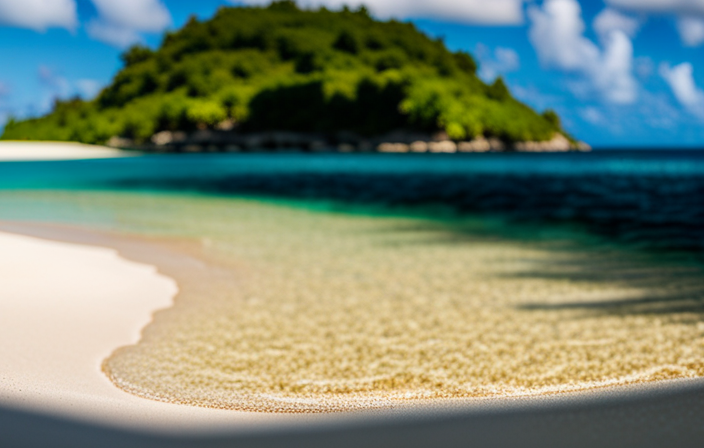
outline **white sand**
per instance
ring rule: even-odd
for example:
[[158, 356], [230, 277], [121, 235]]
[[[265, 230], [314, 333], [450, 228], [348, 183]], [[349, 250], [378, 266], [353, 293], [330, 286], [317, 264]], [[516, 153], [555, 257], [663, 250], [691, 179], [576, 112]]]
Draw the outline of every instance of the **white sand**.
[[2, 141], [0, 144], [0, 161], [38, 161], [84, 159], [110, 158], [132, 156], [136, 154], [131, 152], [106, 147], [69, 142], [30, 142]]
[[286, 417], [232, 412], [163, 403], [136, 397], [118, 389], [100, 371], [101, 362], [117, 347], [137, 342], [141, 330], [149, 321], [154, 310], [170, 306], [178, 287], [173, 280], [157, 273], [153, 267], [121, 259], [112, 249], [81, 246], [0, 233], [0, 406], [42, 412], [81, 420], [128, 427], [193, 429], [225, 425], [232, 428], [268, 417], [269, 421]]
[[[154, 310], [169, 306], [178, 288], [172, 280], [157, 273], [153, 267], [121, 259], [114, 250], [47, 241], [0, 232], [0, 426], [2, 447], [48, 447], [104, 446], [132, 448], [228, 446], [385, 447], [424, 448], [430, 446], [460, 447], [473, 440], [477, 446], [574, 447], [620, 447], [699, 446], [704, 434], [704, 385], [698, 380], [659, 383], [592, 392], [521, 400], [493, 400], [461, 404], [457, 407], [431, 406], [413, 411], [313, 417], [261, 414], [199, 408], [152, 401], [127, 394], [113, 386], [100, 371], [100, 363], [116, 347], [135, 342]], [[46, 419], [47, 415], [61, 416], [62, 420]]]

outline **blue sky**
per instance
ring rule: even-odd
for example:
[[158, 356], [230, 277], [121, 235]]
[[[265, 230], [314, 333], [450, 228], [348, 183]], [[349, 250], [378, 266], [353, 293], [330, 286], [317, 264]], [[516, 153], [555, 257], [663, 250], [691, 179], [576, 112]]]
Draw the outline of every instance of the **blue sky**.
[[[515, 96], [537, 109], [555, 108], [569, 132], [595, 146], [668, 147], [704, 147], [704, 0], [461, 0], [436, 0], [430, 3], [413, 0], [346, 1], [353, 7], [365, 2], [377, 17], [410, 20], [429, 35], [442, 36], [451, 50], [468, 49], [480, 62], [480, 74], [487, 82], [499, 75], [504, 76]], [[0, 0], [0, 127], [9, 116], [26, 117], [49, 111], [54, 98], [80, 95], [89, 99], [108, 83], [120, 67], [119, 55], [127, 46], [138, 42], [157, 47], [163, 30], [181, 27], [191, 14], [207, 19], [221, 6], [243, 3], [221, 0], [177, 1], [173, 0]], [[344, 4], [338, 0], [300, 0], [301, 6], [314, 7], [323, 4], [334, 9]], [[250, 4], [267, 3], [251, 0]]]

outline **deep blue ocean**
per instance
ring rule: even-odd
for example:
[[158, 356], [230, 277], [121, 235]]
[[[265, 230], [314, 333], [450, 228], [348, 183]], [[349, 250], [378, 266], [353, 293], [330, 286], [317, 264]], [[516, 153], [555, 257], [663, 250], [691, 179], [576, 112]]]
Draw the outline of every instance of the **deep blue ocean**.
[[513, 221], [577, 224], [598, 234], [647, 247], [704, 253], [704, 151], [686, 150], [638, 151], [634, 150], [602, 151], [586, 153], [533, 154], [519, 153], [455, 154], [336, 154], [282, 153], [159, 155], [113, 159], [42, 162], [0, 162], [0, 189], [88, 189], [182, 191], [206, 194], [262, 196], [287, 199], [320, 200], [395, 208], [442, 206], [456, 214], [497, 215]]

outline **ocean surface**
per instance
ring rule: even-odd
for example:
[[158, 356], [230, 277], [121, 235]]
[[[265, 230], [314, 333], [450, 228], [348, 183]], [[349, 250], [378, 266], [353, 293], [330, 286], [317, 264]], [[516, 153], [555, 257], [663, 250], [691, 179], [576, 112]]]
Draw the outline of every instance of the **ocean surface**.
[[103, 362], [103, 370], [117, 387], [142, 397], [199, 406], [266, 412], [329, 412], [437, 400], [536, 395], [666, 379], [704, 377], [704, 227], [704, 153], [695, 152], [623, 152], [576, 154], [391, 155], [376, 154], [240, 154], [167, 155], [108, 160], [0, 163], [0, 220], [61, 223], [135, 238], [136, 245], [161, 244], [188, 261], [168, 272], [180, 286], [173, 307], [156, 312], [138, 344], [119, 348]]
[[157, 155], [133, 158], [81, 161], [0, 163], [0, 189], [97, 189], [117, 191], [167, 191], [239, 196], [255, 196], [310, 201], [332, 200], [343, 204], [379, 207], [386, 210], [438, 207], [451, 214], [497, 216], [517, 222], [575, 224], [595, 233], [644, 247], [701, 253], [704, 248], [704, 151], [686, 150], [621, 150], [558, 154], [341, 154], [229, 154]]

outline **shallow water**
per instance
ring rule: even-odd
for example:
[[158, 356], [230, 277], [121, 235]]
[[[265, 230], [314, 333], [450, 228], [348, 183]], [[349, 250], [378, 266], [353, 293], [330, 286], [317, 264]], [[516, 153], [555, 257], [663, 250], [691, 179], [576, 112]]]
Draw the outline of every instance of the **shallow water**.
[[314, 412], [390, 406], [432, 399], [495, 397], [550, 393], [651, 380], [700, 376], [704, 373], [704, 271], [700, 260], [704, 246], [704, 154], [697, 152], [608, 152], [587, 154], [490, 154], [465, 156], [261, 154], [159, 156], [112, 160], [39, 163], [0, 163], [0, 219], [63, 223], [157, 240], [201, 261], [173, 272], [181, 290], [173, 308], [158, 312], [138, 345], [119, 349], [104, 363], [105, 373], [122, 389], [152, 399], [240, 410]]
[[147, 398], [221, 408], [262, 411], [317, 412], [382, 407], [433, 399], [516, 396], [576, 390], [614, 384], [704, 375], [704, 271], [699, 263], [678, 254], [648, 253], [563, 227], [523, 224], [488, 216], [445, 219], [347, 213], [343, 205], [327, 210], [320, 203], [290, 204], [196, 194], [135, 191], [0, 190], [0, 219], [61, 222], [163, 240], [188, 242], [203, 263], [202, 271], [185, 270], [177, 280], [182, 289], [173, 308], [157, 313], [138, 345], [118, 349], [104, 364], [104, 370], [117, 386]]
[[326, 200], [391, 209], [441, 206], [447, 212], [463, 215], [501, 216], [518, 222], [578, 224], [592, 232], [642, 247], [704, 253], [704, 172], [704, 151], [596, 151], [592, 153], [542, 154], [229, 154], [170, 155], [108, 160], [0, 164], [0, 189], [35, 188], [81, 188], [110, 190], [198, 192], [213, 195], [250, 195], [301, 200]]

